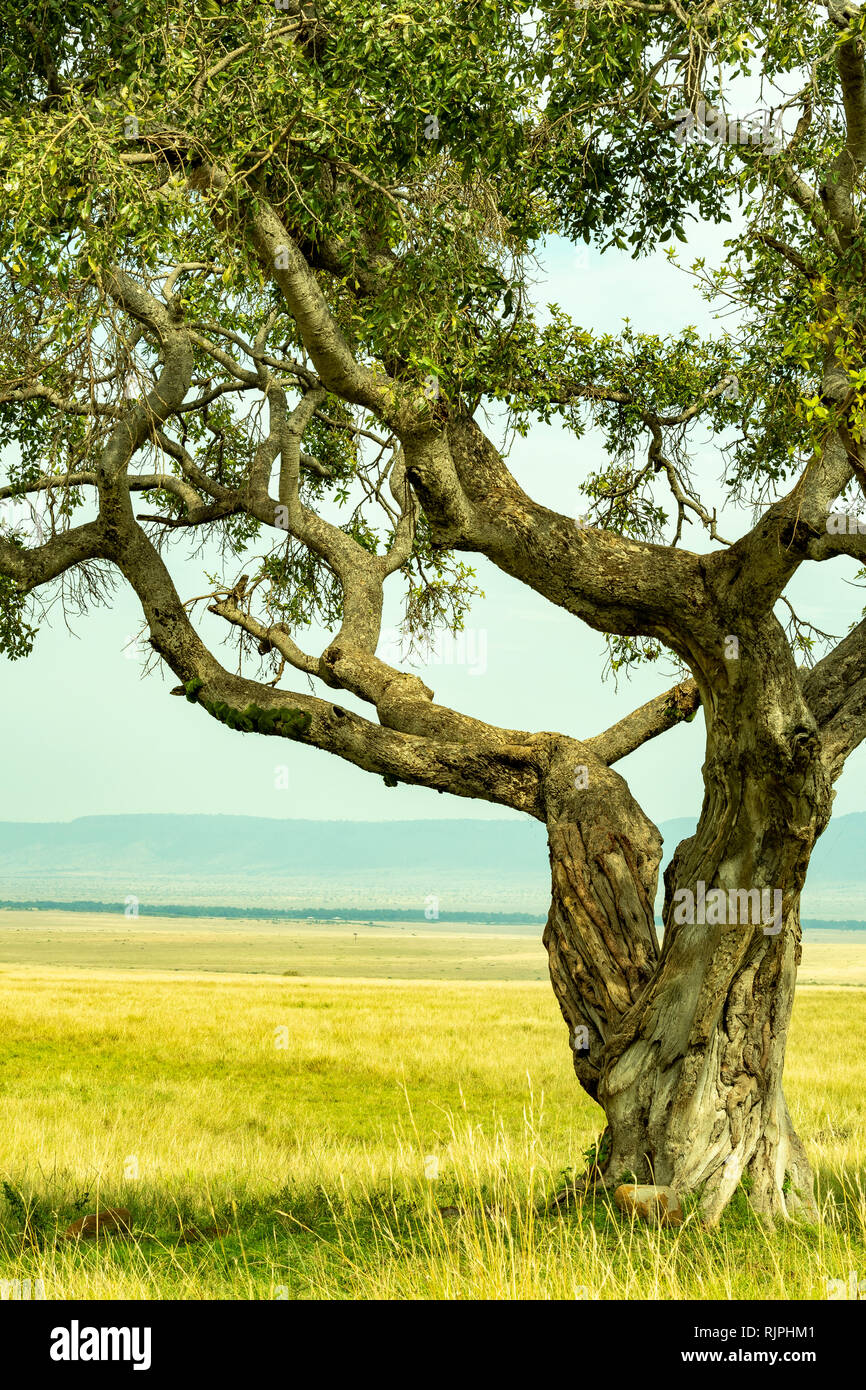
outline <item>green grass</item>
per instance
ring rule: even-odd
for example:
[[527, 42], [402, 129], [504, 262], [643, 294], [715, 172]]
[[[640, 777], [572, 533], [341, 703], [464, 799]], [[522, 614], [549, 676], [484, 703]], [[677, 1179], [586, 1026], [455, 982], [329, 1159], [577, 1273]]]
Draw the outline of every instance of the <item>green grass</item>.
[[[824, 1221], [812, 1228], [794, 1224], [769, 1235], [752, 1217], [740, 1194], [717, 1231], [706, 1232], [692, 1212], [676, 1232], [630, 1225], [600, 1197], [566, 1211], [538, 1214], [566, 1171], [578, 1171], [601, 1126], [601, 1113], [579, 1090], [571, 1069], [565, 1029], [547, 983], [335, 980], [74, 969], [41, 965], [0, 969], [0, 1013], [5, 1083], [0, 1099], [0, 1172], [12, 1201], [0, 1199], [0, 1279], [42, 1279], [48, 1298], [717, 1298], [822, 1298], [826, 1279], [866, 1278], [866, 992], [858, 989], [803, 991], [797, 999], [786, 1078], [791, 1109], [818, 1171]], [[77, 1246], [57, 1240], [69, 1221], [98, 1205], [127, 1205], [134, 1215], [134, 1235]], [[179, 1244], [180, 1227], [225, 1222], [229, 1235], [191, 1245]], [[27, 1222], [36, 1245], [21, 1240]]]
[[0, 964], [64, 965], [81, 969], [114, 967], [124, 970], [173, 970], [283, 975], [287, 973], [308, 978], [547, 980], [547, 964], [539, 926], [534, 936], [426, 929], [418, 923], [359, 923], [342, 927], [217, 919], [125, 918], [119, 915], [0, 910]]

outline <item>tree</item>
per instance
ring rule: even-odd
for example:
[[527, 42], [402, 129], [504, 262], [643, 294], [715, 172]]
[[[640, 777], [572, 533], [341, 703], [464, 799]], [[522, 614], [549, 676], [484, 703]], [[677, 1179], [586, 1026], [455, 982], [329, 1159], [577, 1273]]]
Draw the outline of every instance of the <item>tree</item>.
[[[174, 691], [233, 731], [309, 743], [382, 777], [510, 806], [547, 824], [553, 896], [544, 938], [578, 1080], [607, 1118], [593, 1179], [613, 1185], [626, 1174], [700, 1194], [705, 1219], [715, 1222], [744, 1176], [755, 1208], [768, 1217], [815, 1210], [811, 1171], [786, 1107], [781, 1077], [800, 946], [799, 901], [812, 847], [829, 820], [834, 782], [866, 730], [866, 622], [829, 647], [786, 607], [785, 590], [801, 565], [866, 554], [859, 526], [832, 521], [834, 505], [856, 507], [866, 480], [863, 205], [866, 123], [863, 10], [854, 3], [628, 0], [541, 3], [530, 16], [506, 0], [410, 0], [399, 14], [376, 0], [322, 0], [224, 7], [212, 0], [118, 0], [105, 8], [43, 0], [37, 11], [3, 7], [0, 424], [7, 470], [0, 537], [0, 645], [12, 660], [29, 652], [48, 602], [103, 602], [120, 574], [139, 597], [152, 649], [181, 681]], [[616, 668], [673, 655], [683, 679], [611, 728], [585, 739], [497, 727], [440, 705], [420, 678], [377, 657], [386, 582], [403, 585], [408, 635], [459, 627], [474, 591], [469, 556], [479, 554], [607, 637]], [[738, 312], [716, 336], [595, 335], [556, 309], [541, 323], [530, 294], [533, 249], [552, 232], [637, 255], [684, 232], [686, 218], [727, 221], [736, 206], [740, 223], [721, 266], [692, 268], [700, 289]], [[663, 946], [653, 924], [662, 839], [614, 765], [700, 709], [706, 725], [705, 794], [696, 834], [679, 845], [666, 872]], [[583, 482], [588, 514], [578, 519], [541, 506], [521, 488], [478, 418], [492, 405], [519, 431], [560, 419], [576, 434], [601, 430], [607, 462]], [[707, 422], [723, 451], [729, 497], [756, 504], [755, 525], [728, 542], [693, 479], [694, 423]], [[172, 581], [172, 557], [205, 541], [219, 544], [222, 562], [203, 615]], [[762, 124], [733, 118], [730, 91], [758, 91]], [[237, 674], [213, 650], [217, 628], [240, 645]], [[313, 619], [334, 633], [320, 654], [302, 646]], [[706, 529], [708, 550], [680, 544], [687, 522]], [[282, 684], [295, 671], [313, 679], [315, 695]], [[339, 703], [354, 696], [369, 718]]]

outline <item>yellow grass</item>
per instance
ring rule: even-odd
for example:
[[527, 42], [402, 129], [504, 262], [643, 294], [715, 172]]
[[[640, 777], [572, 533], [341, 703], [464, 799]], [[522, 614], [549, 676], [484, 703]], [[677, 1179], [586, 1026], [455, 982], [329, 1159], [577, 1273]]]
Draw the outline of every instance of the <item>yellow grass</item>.
[[[13, 1204], [0, 1202], [0, 1280], [43, 1279], [46, 1297], [165, 1297], [822, 1298], [828, 1279], [866, 1278], [866, 990], [811, 988], [798, 993], [786, 1077], [791, 1110], [818, 1171], [824, 1220], [816, 1229], [796, 1225], [768, 1235], [739, 1196], [717, 1232], [705, 1232], [692, 1213], [678, 1232], [630, 1226], [602, 1198], [566, 1212], [543, 1213], [543, 1204], [599, 1133], [602, 1113], [580, 1092], [571, 1070], [565, 1030], [547, 982], [325, 979], [20, 965], [0, 967], [0, 1027], [5, 1062], [0, 1097], [0, 1170]], [[79, 1247], [56, 1239], [71, 1220], [98, 1205], [126, 1205], [134, 1212], [135, 1237]], [[230, 1235], [180, 1246], [179, 1229], [191, 1221], [227, 1223]], [[21, 1241], [28, 1218], [35, 1245]]]

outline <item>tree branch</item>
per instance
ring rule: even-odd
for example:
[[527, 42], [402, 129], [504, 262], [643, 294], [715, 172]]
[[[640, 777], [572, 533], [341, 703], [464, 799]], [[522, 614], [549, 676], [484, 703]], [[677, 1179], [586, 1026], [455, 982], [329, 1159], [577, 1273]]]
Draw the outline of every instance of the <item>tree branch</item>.
[[588, 740], [587, 745], [608, 767], [627, 756], [645, 743], [679, 723], [692, 720], [702, 702], [695, 680], [682, 682], [633, 711], [601, 734]]

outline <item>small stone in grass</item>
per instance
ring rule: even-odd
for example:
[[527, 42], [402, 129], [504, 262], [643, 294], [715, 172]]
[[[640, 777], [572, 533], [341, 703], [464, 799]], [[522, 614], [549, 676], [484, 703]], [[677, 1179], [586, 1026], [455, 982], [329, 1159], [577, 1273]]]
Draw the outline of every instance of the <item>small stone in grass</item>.
[[128, 1208], [114, 1208], [91, 1213], [71, 1223], [63, 1234], [63, 1239], [97, 1238], [104, 1234], [127, 1234], [131, 1231], [132, 1218]]
[[679, 1196], [672, 1187], [666, 1186], [623, 1184], [614, 1191], [614, 1200], [619, 1209], [642, 1220], [656, 1224], [672, 1226], [682, 1225], [683, 1214]]

